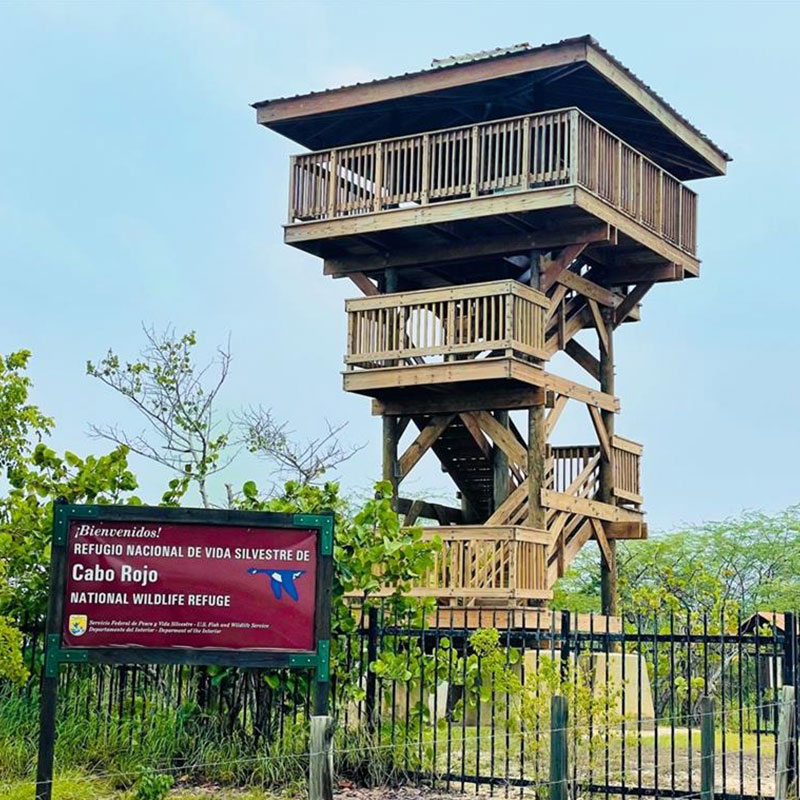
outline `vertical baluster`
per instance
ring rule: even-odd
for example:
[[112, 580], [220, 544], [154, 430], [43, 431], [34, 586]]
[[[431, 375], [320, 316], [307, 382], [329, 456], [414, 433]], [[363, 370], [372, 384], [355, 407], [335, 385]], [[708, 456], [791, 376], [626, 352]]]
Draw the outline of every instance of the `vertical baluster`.
[[579, 181], [579, 118], [577, 109], [573, 109], [568, 112], [568, 121], [570, 134], [569, 139], [569, 153], [568, 182], [576, 185]]
[[383, 143], [378, 143], [375, 147], [375, 159], [373, 181], [373, 210], [378, 211], [382, 210], [383, 187], [384, 153], [384, 147]]
[[478, 197], [479, 171], [479, 130], [478, 126], [473, 126], [471, 135], [472, 141], [471, 175], [470, 178], [470, 193], [472, 197]]
[[600, 194], [600, 132], [599, 127], [596, 123], [592, 122], [592, 126], [594, 135], [594, 191]]
[[327, 210], [326, 214], [327, 218], [333, 218], [335, 215], [337, 203], [336, 191], [338, 182], [337, 177], [337, 167], [338, 151], [332, 150], [330, 156], [328, 181], [329, 179], [328, 192]]
[[553, 178], [554, 182], [560, 179], [561, 175], [563, 156], [563, 150], [561, 114], [553, 115], [553, 121], [555, 136], [554, 151]]
[[430, 135], [424, 134], [422, 138], [422, 164], [421, 187], [421, 202], [424, 206], [429, 203], [430, 191], [430, 174], [431, 146]]

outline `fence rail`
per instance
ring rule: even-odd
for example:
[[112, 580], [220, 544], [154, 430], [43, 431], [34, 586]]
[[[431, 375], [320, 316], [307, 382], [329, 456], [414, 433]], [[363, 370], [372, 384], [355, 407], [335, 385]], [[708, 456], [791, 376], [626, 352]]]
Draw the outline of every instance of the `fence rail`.
[[689, 253], [696, 254], [697, 196], [690, 188], [575, 107], [294, 156], [290, 168], [289, 223], [345, 217], [513, 191], [524, 191], [555, 186], [579, 185], [665, 239]]
[[[475, 607], [473, 623], [491, 636], [455, 627], [450, 609], [400, 611], [390, 599], [365, 608], [353, 607], [353, 631], [334, 637], [333, 711], [338, 723], [337, 768], [342, 778], [386, 784], [411, 781], [451, 791], [482, 786], [501, 796], [536, 797], [549, 788], [550, 700], [557, 693], [567, 701], [568, 787], [573, 796], [664, 797], [700, 798], [702, 697], [713, 698], [716, 723], [716, 797], [731, 800], [773, 798], [784, 771], [789, 785], [798, 773], [795, 756], [777, 765], [780, 688], [798, 683], [797, 625], [793, 614], [713, 617], [697, 613], [614, 618], [530, 609], [514, 616], [489, 608]], [[199, 779], [218, 772], [249, 783], [284, 756], [302, 777], [303, 765], [297, 754], [306, 751], [311, 688], [301, 672], [234, 670], [213, 673], [198, 667], [69, 665], [62, 670], [60, 712], [75, 747], [84, 735], [87, 768], [102, 771], [104, 752], [149, 753], [147, 738], [157, 721], [162, 738], [170, 724], [183, 746], [201, 734], [220, 737], [219, 760], [235, 739], [240, 763], [189, 761], [179, 746], [158, 769]], [[27, 639], [26, 657], [34, 672], [30, 684], [21, 689], [0, 685], [0, 737], [24, 738], [35, 751], [37, 691], [43, 637], [38, 632]], [[792, 734], [790, 753], [797, 754], [797, 734]]]

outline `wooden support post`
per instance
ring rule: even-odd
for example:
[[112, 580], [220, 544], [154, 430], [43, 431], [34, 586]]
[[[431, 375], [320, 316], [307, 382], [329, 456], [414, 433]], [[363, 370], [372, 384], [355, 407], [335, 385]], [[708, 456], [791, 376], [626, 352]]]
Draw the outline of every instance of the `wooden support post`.
[[331, 716], [311, 716], [310, 741], [309, 780], [309, 800], [333, 800], [333, 721]]
[[[600, 390], [613, 394], [615, 390], [613, 332], [614, 325], [613, 310], [604, 307], [602, 314], [602, 322], [605, 326], [605, 338], [598, 330], [598, 336], [601, 343], [600, 352]], [[608, 540], [608, 554], [604, 553], [601, 560], [601, 605], [602, 613], [608, 615], [616, 614], [617, 600], [616, 541]], [[604, 451], [601, 447], [601, 457], [599, 467], [599, 483], [598, 500], [609, 505], [615, 505], [613, 450]], [[601, 414], [602, 422], [609, 442], [613, 441], [614, 431], [614, 412], [603, 410]]]
[[[495, 442], [491, 452], [493, 491], [493, 511], [500, 507], [509, 494], [509, 464], [508, 457], [502, 449]], [[497, 422], [505, 428], [509, 427], [509, 412], [501, 410], [493, 412]]]
[[[788, 796], [793, 796], [792, 744], [795, 740], [795, 686], [783, 686], [781, 689], [779, 709], [778, 727], [775, 800], [787, 800]], [[790, 635], [787, 630], [785, 635]]]
[[568, 764], [568, 739], [567, 735], [568, 717], [567, 697], [556, 695], [551, 698], [550, 753], [550, 800], [567, 800], [568, 796], [567, 786]]
[[713, 700], [707, 696], [700, 697], [698, 706], [699, 710], [701, 727], [701, 800], [714, 800], [715, 764], [715, 738], [714, 705]]
[[383, 424], [383, 462], [382, 477], [383, 481], [387, 481], [391, 484], [393, 493], [392, 502], [393, 507], [397, 510], [398, 486], [398, 468], [397, 464], [398, 442], [398, 417], [391, 415], [382, 416]]
[[545, 414], [544, 405], [531, 407], [528, 414], [528, 470], [529, 512], [528, 525], [535, 528], [545, 529], [545, 511], [541, 499], [541, 492], [545, 487], [545, 457], [546, 445]]
[[[535, 528], [545, 529], [545, 511], [541, 501], [541, 490], [545, 488], [546, 471], [545, 466], [545, 459], [547, 436], [544, 404], [539, 404], [530, 408], [528, 414], [528, 461], [527, 468], [528, 474], [529, 510], [528, 525]], [[542, 281], [542, 254], [538, 251], [532, 251], [530, 255], [530, 286], [536, 289], [541, 289]]]

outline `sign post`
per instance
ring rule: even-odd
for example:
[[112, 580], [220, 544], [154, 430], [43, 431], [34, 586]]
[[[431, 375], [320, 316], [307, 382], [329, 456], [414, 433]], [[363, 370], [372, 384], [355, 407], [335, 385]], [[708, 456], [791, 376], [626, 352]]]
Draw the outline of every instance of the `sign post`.
[[333, 513], [316, 515], [129, 506], [56, 505], [54, 511], [44, 674], [41, 687], [39, 759], [37, 769], [36, 800], [51, 800], [59, 668], [62, 663], [126, 664], [182, 664], [315, 670], [315, 715], [327, 715], [330, 674], [330, 608], [333, 571]]

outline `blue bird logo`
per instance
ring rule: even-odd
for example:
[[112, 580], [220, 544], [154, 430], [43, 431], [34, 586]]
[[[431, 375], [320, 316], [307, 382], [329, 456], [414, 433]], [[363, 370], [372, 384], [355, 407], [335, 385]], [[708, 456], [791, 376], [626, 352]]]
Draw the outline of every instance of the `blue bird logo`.
[[248, 569], [248, 574], [252, 575], [259, 574], [265, 574], [269, 576], [272, 590], [276, 599], [280, 600], [284, 591], [295, 603], [299, 600], [299, 596], [295, 581], [305, 574], [306, 570], [285, 570], [253, 567]]

